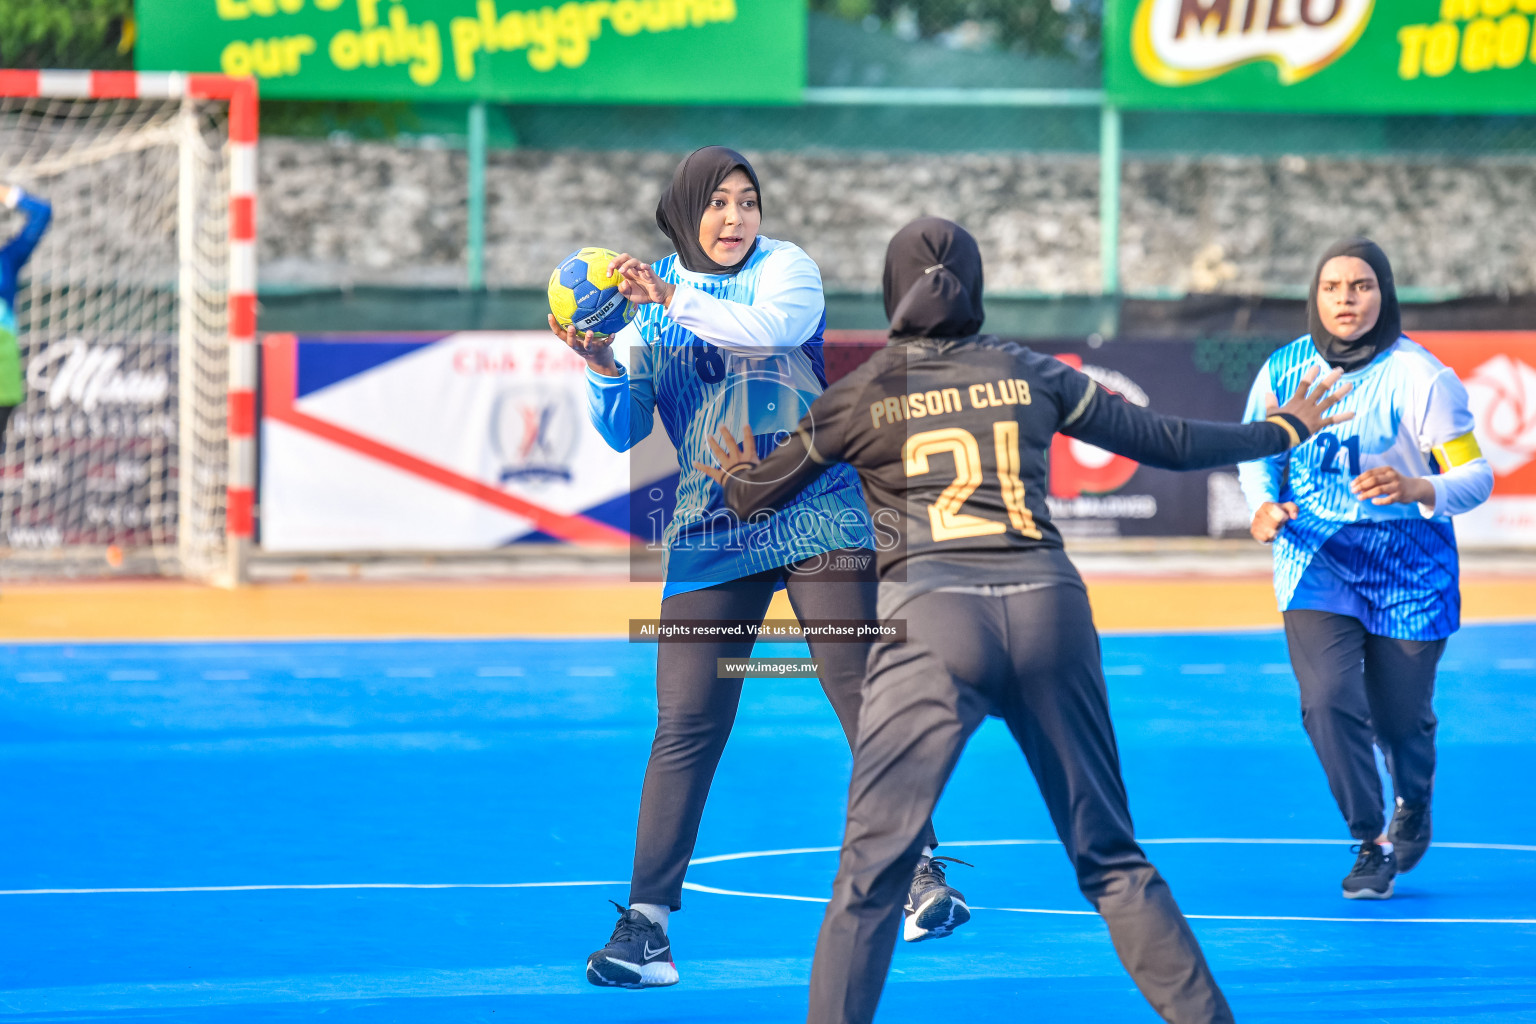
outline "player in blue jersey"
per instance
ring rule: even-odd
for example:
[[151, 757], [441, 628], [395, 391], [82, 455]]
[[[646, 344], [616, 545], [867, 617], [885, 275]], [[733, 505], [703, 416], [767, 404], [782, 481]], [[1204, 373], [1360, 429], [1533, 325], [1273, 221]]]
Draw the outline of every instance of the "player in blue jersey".
[[24, 380], [17, 337], [18, 327], [14, 308], [20, 270], [28, 260], [51, 220], [51, 207], [47, 201], [27, 193], [18, 187], [0, 184], [0, 199], [7, 208], [21, 211], [27, 218], [23, 229], [0, 249], [0, 442], [3, 442], [6, 425], [12, 412], [24, 400]]
[[[1451, 517], [1479, 506], [1492, 492], [1492, 471], [1477, 447], [1465, 389], [1452, 370], [1402, 333], [1391, 266], [1381, 249], [1366, 239], [1350, 239], [1327, 250], [1310, 284], [1309, 333], [1272, 354], [1253, 383], [1247, 419], [1262, 419], [1266, 396], [1286, 393], [1303, 373], [1322, 366], [1338, 367], [1355, 387], [1345, 406], [1359, 411], [1356, 418], [1318, 436], [1311, 445], [1239, 467], [1243, 487], [1254, 513], [1251, 531], [1256, 540], [1274, 545], [1274, 579], [1294, 671], [1299, 682], [1303, 721], [1352, 835], [1358, 840], [1356, 864], [1342, 883], [1345, 898], [1385, 899], [1393, 894], [1395, 874], [1413, 869], [1430, 844], [1436, 720], [1432, 705], [1436, 665], [1459, 620], [1458, 558]], [[1396, 810], [1384, 835], [1385, 815], [1373, 744], [1381, 748], [1393, 783]]]
[[[611, 447], [626, 451], [650, 433], [656, 412], [677, 451], [680, 474], [674, 514], [664, 533], [666, 577], [660, 616], [664, 624], [721, 620], [748, 625], [761, 624], [773, 593], [782, 586], [803, 625], [834, 620], [876, 622], [875, 537], [855, 473], [845, 465], [808, 488], [779, 516], [744, 522], [726, 509], [714, 484], [693, 464], [708, 459], [708, 441], [724, 426], [763, 437], [763, 455], [789, 434], [826, 384], [821, 351], [825, 312], [819, 268], [797, 245], [761, 236], [760, 182], [747, 159], [724, 147], [706, 147], [685, 158], [657, 207], [657, 223], [678, 251], [652, 265], [623, 254], [612, 265], [624, 275], [621, 292], [640, 306], [633, 321], [611, 339], [549, 326], [588, 362], [589, 417]], [[658, 723], [642, 790], [630, 898], [606, 947], [587, 958], [587, 977], [592, 984], [636, 988], [673, 984], [679, 980], [667, 932], [670, 911], [680, 908], [682, 885], [715, 769], [732, 728], [742, 689], [741, 679], [718, 679], [717, 659], [749, 657], [754, 643], [749, 636], [708, 642], [661, 642], [657, 660]], [[941, 937], [970, 917], [961, 895], [947, 885], [930, 824], [925, 828], [926, 852], [909, 884], [908, 940]], [[809, 641], [822, 684], [851, 747], [857, 725], [868, 642]]]

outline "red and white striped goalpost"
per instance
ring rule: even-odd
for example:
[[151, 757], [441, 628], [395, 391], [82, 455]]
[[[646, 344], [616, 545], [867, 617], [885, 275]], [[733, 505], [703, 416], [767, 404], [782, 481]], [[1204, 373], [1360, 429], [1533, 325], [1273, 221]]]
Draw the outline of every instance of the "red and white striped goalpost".
[[0, 96], [71, 99], [192, 99], [227, 102], [230, 182], [229, 208], [228, 345], [227, 431], [229, 451], [226, 490], [226, 529], [230, 552], [230, 583], [240, 582], [254, 531], [256, 468], [255, 430], [256, 424], [256, 209], [258, 118], [258, 89], [254, 79], [202, 73], [0, 70]]

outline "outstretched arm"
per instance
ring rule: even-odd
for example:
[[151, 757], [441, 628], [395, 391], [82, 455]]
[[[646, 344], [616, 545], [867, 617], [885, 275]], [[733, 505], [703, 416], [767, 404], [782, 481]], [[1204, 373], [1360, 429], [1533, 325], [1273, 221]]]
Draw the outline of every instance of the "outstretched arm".
[[758, 514], [776, 511], [835, 464], [816, 451], [810, 426], [813, 417], [808, 415], [789, 439], [760, 461], [757, 457], [755, 440], [748, 426], [742, 441], [738, 442], [726, 427], [722, 426], [720, 442], [713, 438], [707, 439], [719, 467], [696, 462], [695, 466], [722, 486], [725, 503], [737, 517], [746, 519]]
[[1269, 417], [1261, 423], [1232, 424], [1190, 420], [1158, 414], [1101, 391], [1092, 395], [1085, 410], [1074, 422], [1061, 428], [1063, 433], [1158, 469], [1191, 470], [1249, 461], [1276, 454], [1301, 443], [1322, 427], [1353, 418], [1353, 412], [1331, 415], [1326, 412], [1351, 391], [1349, 384], [1329, 394], [1341, 371], [1332, 371], [1318, 382], [1315, 368], [1302, 378], [1294, 395], [1283, 407], [1271, 408]]
[[0, 257], [13, 271], [18, 270], [27, 261], [49, 225], [51, 218], [51, 205], [45, 200], [27, 193], [17, 186], [0, 186], [0, 198], [8, 208], [17, 209], [23, 212], [27, 218], [23, 229], [0, 249]]

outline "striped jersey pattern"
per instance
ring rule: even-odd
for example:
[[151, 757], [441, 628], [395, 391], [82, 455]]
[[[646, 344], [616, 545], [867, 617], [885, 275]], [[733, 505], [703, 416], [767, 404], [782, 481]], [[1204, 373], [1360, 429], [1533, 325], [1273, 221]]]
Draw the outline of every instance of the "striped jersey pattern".
[[[1405, 336], [1368, 365], [1341, 377], [1355, 388], [1332, 412], [1355, 411], [1355, 419], [1328, 427], [1306, 443], [1286, 453], [1239, 466], [1245, 496], [1254, 510], [1264, 501], [1296, 502], [1300, 515], [1281, 529], [1273, 545], [1275, 591], [1281, 610], [1308, 608], [1355, 616], [1374, 634], [1412, 640], [1440, 640], [1456, 630], [1460, 620], [1456, 543], [1450, 517], [1439, 513], [1426, 519], [1417, 504], [1376, 505], [1355, 498], [1348, 485], [1364, 470], [1389, 464], [1408, 476], [1423, 477], [1435, 473], [1430, 448], [1472, 431], [1473, 423], [1461, 383], [1428, 351]], [[1307, 334], [1274, 352], [1258, 373], [1245, 412], [1246, 421], [1265, 419], [1265, 399], [1270, 393], [1285, 401], [1309, 366], [1327, 368]]]
[[[738, 440], [750, 423], [761, 456], [792, 434], [826, 384], [822, 350], [825, 315], [812, 336], [794, 348], [769, 348], [750, 358], [721, 350], [670, 319], [659, 303], [640, 306], [631, 325], [615, 339], [615, 355], [627, 364], [631, 396], [649, 396], [678, 455], [680, 474], [675, 511], [662, 536], [666, 549], [666, 597], [769, 570], [842, 547], [874, 547], [873, 532], [855, 471], [843, 464], [826, 473], [777, 514], [743, 524], [725, 507], [720, 487], [692, 463], [716, 464], [706, 442], [726, 424]], [[694, 275], [680, 266], [675, 254], [652, 265], [661, 280], [698, 288], [719, 299], [751, 305], [767, 254], [790, 243], [760, 237], [745, 267], [734, 276]], [[633, 436], [630, 429], [621, 429], [612, 409], [598, 425], [605, 435]]]

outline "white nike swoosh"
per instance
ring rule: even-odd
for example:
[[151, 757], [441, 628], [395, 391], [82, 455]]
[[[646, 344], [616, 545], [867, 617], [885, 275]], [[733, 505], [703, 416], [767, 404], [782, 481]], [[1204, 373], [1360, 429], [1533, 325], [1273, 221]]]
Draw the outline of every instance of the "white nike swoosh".
[[648, 961], [668, 951], [671, 946], [662, 947], [653, 951], [647, 942], [644, 948], [644, 959]]

